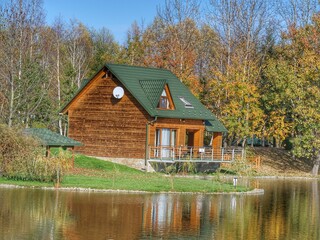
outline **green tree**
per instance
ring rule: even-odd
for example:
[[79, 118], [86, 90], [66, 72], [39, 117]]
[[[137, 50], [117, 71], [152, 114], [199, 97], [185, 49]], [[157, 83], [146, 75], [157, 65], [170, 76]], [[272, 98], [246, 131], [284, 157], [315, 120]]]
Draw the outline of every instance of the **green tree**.
[[276, 53], [273, 58], [269, 60], [266, 68], [265, 75], [267, 79], [265, 87], [266, 92], [264, 100], [267, 113], [269, 117], [269, 128], [274, 136], [278, 136], [279, 142], [286, 137], [291, 137], [293, 145], [293, 154], [298, 157], [304, 157], [309, 159], [314, 162], [312, 174], [318, 174], [320, 159], [320, 143], [319, 139], [320, 119], [320, 109], [319, 105], [320, 101], [320, 59], [319, 55], [320, 51], [320, 45], [318, 40], [320, 37], [320, 15], [315, 15], [311, 24], [298, 28], [294, 26], [290, 27], [284, 37], [284, 44], [278, 48]]
[[120, 45], [114, 40], [114, 36], [112, 34], [107, 28], [104, 27], [99, 30], [92, 29], [94, 30], [91, 31], [91, 35], [93, 46], [93, 50], [92, 57], [90, 63], [90, 71], [88, 75], [91, 76], [97, 72], [105, 63], [118, 62], [119, 60]]

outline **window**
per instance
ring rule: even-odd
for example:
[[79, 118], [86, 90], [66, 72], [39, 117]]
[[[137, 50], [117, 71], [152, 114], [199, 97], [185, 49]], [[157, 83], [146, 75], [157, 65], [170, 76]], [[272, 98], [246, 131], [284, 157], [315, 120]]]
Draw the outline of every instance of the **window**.
[[179, 98], [184, 104], [185, 108], [194, 108], [191, 103], [187, 101], [184, 97], [179, 97]]
[[176, 144], [177, 129], [172, 129], [164, 128], [162, 129], [156, 129], [155, 142], [156, 147], [158, 147], [155, 152], [155, 157], [159, 157], [164, 158], [172, 157], [174, 154], [174, 148]]
[[173, 102], [172, 100], [168, 86], [169, 85], [165, 85], [165, 86], [161, 94], [159, 102], [157, 107], [160, 109], [168, 109], [173, 110], [174, 108]]
[[165, 89], [164, 89], [162, 93], [160, 98], [159, 105], [158, 107], [164, 109], [169, 109], [169, 103], [167, 95]]
[[174, 147], [176, 144], [176, 135], [177, 130], [176, 129], [172, 129], [165, 128], [161, 129], [156, 129], [156, 138], [155, 140], [156, 146], [169, 146]]

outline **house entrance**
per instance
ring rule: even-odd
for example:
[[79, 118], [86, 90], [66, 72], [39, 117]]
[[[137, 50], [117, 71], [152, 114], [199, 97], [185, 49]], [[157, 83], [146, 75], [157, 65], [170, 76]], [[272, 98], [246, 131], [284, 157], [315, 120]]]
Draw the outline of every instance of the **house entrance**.
[[188, 146], [192, 147], [195, 146], [195, 136], [196, 130], [191, 130], [187, 129], [186, 132], [185, 145]]

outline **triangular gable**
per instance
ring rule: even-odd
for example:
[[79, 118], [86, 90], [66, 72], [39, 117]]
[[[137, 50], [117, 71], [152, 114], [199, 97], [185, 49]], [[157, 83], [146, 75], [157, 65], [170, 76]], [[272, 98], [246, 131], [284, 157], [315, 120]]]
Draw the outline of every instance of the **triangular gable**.
[[153, 107], [156, 108], [158, 104], [161, 94], [164, 88], [165, 88], [166, 80], [140, 80], [139, 82], [146, 96], [150, 102]]

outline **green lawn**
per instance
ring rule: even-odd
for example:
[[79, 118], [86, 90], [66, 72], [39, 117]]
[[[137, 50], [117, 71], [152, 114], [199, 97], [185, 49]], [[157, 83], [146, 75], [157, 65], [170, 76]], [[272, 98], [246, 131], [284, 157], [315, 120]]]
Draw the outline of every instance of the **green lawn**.
[[[94, 189], [130, 190], [154, 192], [201, 192], [205, 193], [216, 192], [233, 192], [235, 189], [231, 182], [227, 183], [211, 180], [204, 180], [197, 178], [188, 178], [180, 177], [177, 175], [168, 175], [157, 173], [146, 173], [126, 166], [81, 155], [77, 155], [75, 158], [75, 170], [65, 175], [60, 186], [63, 187], [89, 188]], [[44, 183], [33, 181], [21, 181], [9, 180], [2, 177], [0, 179], [0, 183], [39, 187], [44, 186], [53, 186], [53, 183]], [[244, 187], [238, 186], [236, 191], [244, 191], [251, 190]]]

